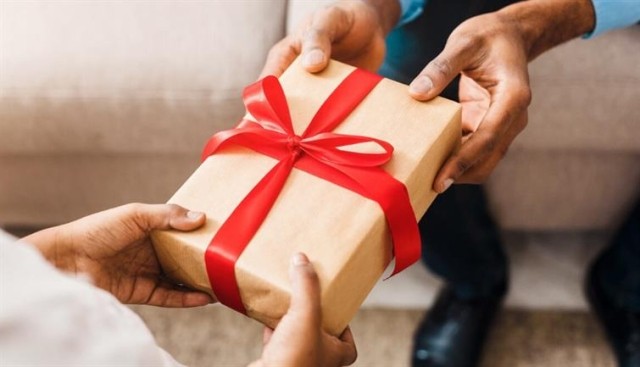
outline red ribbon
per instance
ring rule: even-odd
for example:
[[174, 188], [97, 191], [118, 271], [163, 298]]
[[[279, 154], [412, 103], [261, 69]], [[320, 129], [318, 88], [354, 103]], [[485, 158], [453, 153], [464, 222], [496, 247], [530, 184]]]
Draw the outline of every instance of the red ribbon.
[[[269, 76], [245, 88], [243, 98], [247, 110], [256, 121], [243, 120], [237, 128], [216, 133], [208, 142], [202, 154], [203, 160], [219, 151], [222, 147], [231, 144], [241, 145], [279, 161], [257, 184], [234, 210], [212, 239], [205, 253], [205, 262], [211, 287], [220, 302], [239, 312], [246, 313], [237, 284], [235, 273], [235, 263], [260, 227], [279, 195], [291, 171], [294, 167], [357, 193], [380, 204], [385, 215], [392, 237], [396, 261], [393, 276], [421, 258], [420, 236], [406, 187], [379, 167], [391, 160], [393, 148], [388, 142], [368, 137], [338, 134], [330, 132], [350, 114], [379, 82], [381, 77], [355, 68], [332, 93], [320, 108], [302, 135], [296, 135], [293, 128], [285, 95], [277, 78]], [[383, 149], [385, 153], [361, 153], [348, 151], [341, 148], [360, 143], [375, 143]]]

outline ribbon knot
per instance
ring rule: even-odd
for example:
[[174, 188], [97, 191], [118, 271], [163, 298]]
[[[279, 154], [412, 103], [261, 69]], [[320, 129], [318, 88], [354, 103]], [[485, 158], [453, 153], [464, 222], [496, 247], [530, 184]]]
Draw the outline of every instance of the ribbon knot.
[[[212, 290], [220, 302], [242, 313], [246, 313], [235, 277], [235, 263], [260, 227], [279, 195], [291, 171], [294, 167], [349, 190], [378, 203], [385, 215], [393, 243], [393, 250], [396, 260], [393, 275], [401, 271], [420, 258], [420, 237], [406, 187], [387, 173], [380, 167], [391, 159], [394, 148], [387, 142], [369, 137], [339, 134], [331, 132], [356, 108], [381, 79], [378, 75], [355, 69], [332, 93], [319, 109], [303, 133], [297, 136], [294, 131], [285, 95], [277, 78], [269, 76], [245, 88], [243, 95], [246, 110], [254, 119], [244, 119], [236, 128], [216, 133], [208, 142], [202, 154], [203, 160], [229, 144], [240, 145], [276, 159], [278, 163], [262, 178], [240, 203], [217, 231], [205, 252], [205, 261]], [[347, 148], [364, 143], [377, 145], [383, 152], [358, 152]]]
[[302, 153], [302, 149], [301, 144], [302, 139], [297, 135], [289, 135], [287, 138], [287, 147], [295, 158], [299, 157]]

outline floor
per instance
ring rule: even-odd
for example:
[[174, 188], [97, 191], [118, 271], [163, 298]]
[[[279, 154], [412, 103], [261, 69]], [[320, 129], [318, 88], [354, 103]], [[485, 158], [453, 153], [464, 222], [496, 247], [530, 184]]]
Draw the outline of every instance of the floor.
[[[583, 281], [588, 265], [608, 241], [609, 237], [607, 233], [594, 232], [593, 233], [504, 233], [503, 237], [511, 268], [510, 290], [506, 302], [507, 307], [562, 310], [588, 310], [583, 294]], [[416, 308], [425, 308], [429, 306], [440, 284], [439, 280], [428, 272], [424, 266], [417, 264], [392, 278], [378, 283], [365, 302], [365, 307]]]
[[[614, 363], [598, 326], [591, 315], [582, 311], [532, 311], [508, 309], [499, 316], [497, 326], [490, 338], [481, 367], [613, 367]], [[142, 306], [133, 307], [148, 324], [162, 346], [179, 361], [190, 366], [245, 366], [260, 355], [262, 327], [257, 323], [223, 307], [214, 305], [199, 309], [183, 310], [171, 310]], [[351, 323], [360, 355], [354, 366], [381, 367], [396, 367], [408, 366], [412, 335], [414, 328], [421, 318], [423, 311], [373, 308], [364, 308]]]

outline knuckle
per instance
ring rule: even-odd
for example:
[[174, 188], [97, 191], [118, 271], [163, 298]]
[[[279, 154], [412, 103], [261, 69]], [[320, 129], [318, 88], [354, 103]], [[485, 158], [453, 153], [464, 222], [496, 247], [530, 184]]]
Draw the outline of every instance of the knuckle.
[[491, 135], [487, 137], [485, 141], [485, 151], [487, 152], [495, 151], [498, 144], [498, 140], [496, 136], [492, 135]]
[[324, 30], [334, 30], [337, 28], [342, 28], [351, 22], [350, 18], [351, 12], [346, 9], [339, 3], [335, 3], [335, 4], [327, 6], [319, 11], [317, 19], [319, 20], [326, 29]]
[[184, 209], [180, 206], [176, 204], [170, 203], [171, 204], [166, 204], [167, 207], [169, 212], [172, 214], [178, 214], [182, 212], [183, 210]]
[[147, 219], [145, 215], [145, 209], [146, 205], [145, 204], [134, 202], [136, 203], [129, 203], [124, 206], [124, 212], [126, 217], [128, 218], [127, 221], [132, 223], [131, 230], [135, 227], [147, 230], [146, 229], [147, 225]]
[[459, 175], [463, 174], [464, 173], [471, 167], [471, 163], [465, 158], [461, 157], [457, 157], [459, 158], [455, 160], [455, 169]]
[[327, 17], [329, 19], [335, 19], [340, 20], [344, 15], [345, 11], [341, 7], [333, 5], [334, 6], [330, 5], [321, 10], [321, 13], [323, 17]]
[[319, 28], [315, 27], [311, 27], [307, 29], [306, 29], [303, 34], [303, 42], [308, 45], [310, 44], [314, 44], [318, 43], [320, 39], [327, 36], [327, 34], [326, 30]]
[[532, 100], [532, 92], [530, 87], [527, 83], [520, 88], [517, 94], [518, 100], [521, 106], [525, 108], [529, 106], [531, 104]]
[[123, 206], [124, 210], [128, 215], [135, 216], [140, 216], [144, 208], [144, 204], [136, 202], [132, 203], [130, 203]]
[[295, 45], [297, 44], [291, 43], [287, 43], [289, 44], [285, 45], [286, 49], [280, 55], [281, 60], [287, 58], [287, 55], [296, 55], [300, 54], [300, 50], [298, 46]]
[[499, 140], [497, 136], [494, 132], [490, 131], [484, 131], [480, 130], [475, 133], [480, 135], [478, 138], [483, 147], [483, 152], [490, 152], [495, 150], [498, 144], [498, 140]]
[[516, 106], [518, 110], [522, 110], [527, 108], [530, 104], [532, 100], [532, 93], [531, 88], [528, 82], [524, 81], [519, 81], [514, 84], [511, 89], [511, 103]]
[[481, 42], [482, 38], [468, 32], [460, 32], [453, 35], [448, 39], [448, 43], [456, 46], [456, 48], [465, 50], [474, 48], [478, 46], [479, 42]]
[[443, 57], [438, 57], [431, 61], [430, 65], [430, 69], [437, 75], [434, 76], [441, 78], [447, 78], [452, 72], [451, 62], [447, 58]]

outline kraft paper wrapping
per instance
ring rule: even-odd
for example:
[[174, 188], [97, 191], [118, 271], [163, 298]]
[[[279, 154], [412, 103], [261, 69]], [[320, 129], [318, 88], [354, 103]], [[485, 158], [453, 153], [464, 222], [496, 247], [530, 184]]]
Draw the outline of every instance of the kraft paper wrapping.
[[[336, 335], [341, 333], [382, 274], [392, 258], [392, 248], [383, 213], [378, 204], [348, 190], [294, 168], [278, 199], [264, 222], [236, 263], [235, 272], [247, 315], [273, 328], [288, 308], [290, 287], [288, 275], [289, 261], [293, 253], [300, 251], [306, 253], [317, 270], [320, 279], [324, 330]], [[444, 161], [458, 147], [461, 132], [459, 104], [442, 98], [427, 102], [417, 102], [409, 96], [406, 85], [384, 79], [334, 132], [372, 137], [390, 142], [395, 148], [393, 159], [382, 168], [407, 186], [416, 218], [421, 218], [437, 194], [431, 189], [435, 175]], [[235, 147], [208, 157], [169, 201], [192, 210], [206, 212], [206, 225], [194, 232], [160, 231], [153, 233], [154, 244], [161, 264], [168, 275], [191, 287], [211, 293], [205, 267], [204, 252], [219, 227], [254, 186], [277, 162], [273, 159], [242, 147]], [[317, 74], [306, 73], [296, 61], [279, 79], [285, 92], [296, 132], [302, 132], [320, 106], [341, 81], [352, 71], [353, 67], [333, 61], [326, 70]]]

